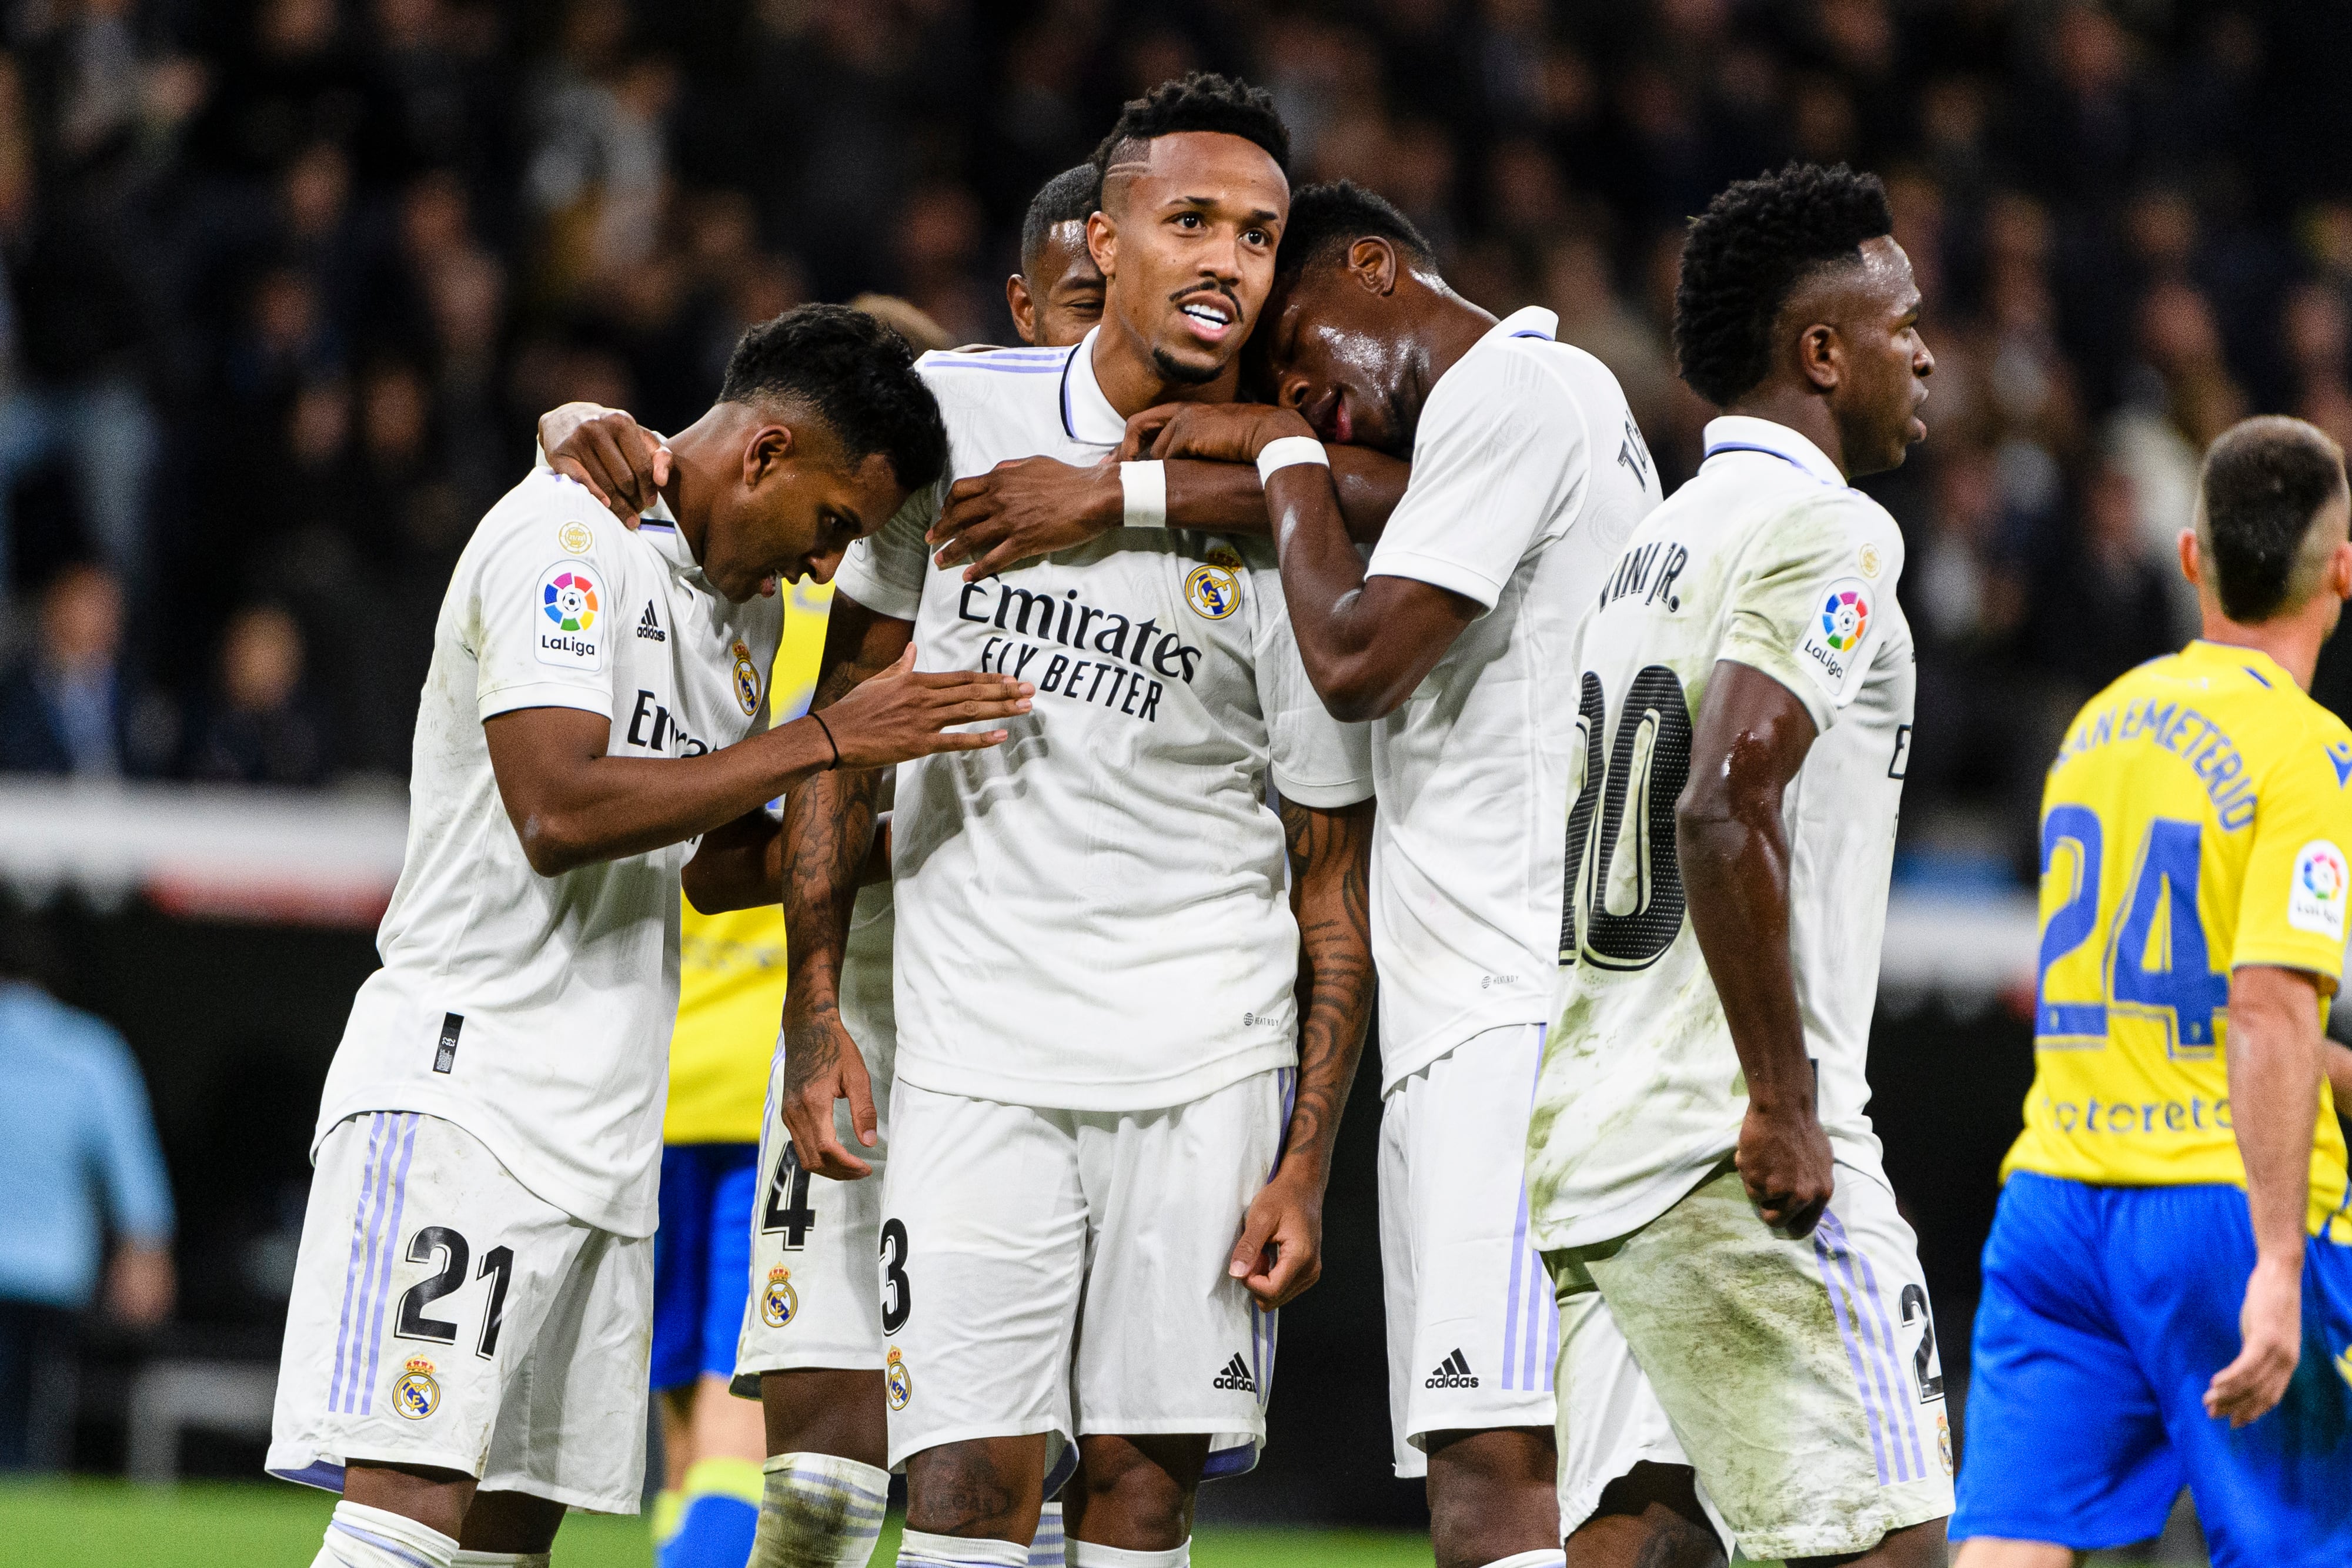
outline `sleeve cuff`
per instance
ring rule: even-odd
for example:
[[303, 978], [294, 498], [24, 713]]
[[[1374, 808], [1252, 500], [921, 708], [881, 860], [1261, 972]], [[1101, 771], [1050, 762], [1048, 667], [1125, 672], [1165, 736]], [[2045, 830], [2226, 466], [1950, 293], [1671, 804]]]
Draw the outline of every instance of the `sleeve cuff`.
[[1276, 789], [1282, 800], [1313, 809], [1334, 810], [1361, 802], [1373, 795], [1373, 784], [1369, 778], [1334, 781], [1310, 782], [1292, 779], [1276, 767], [1273, 771]]
[[1739, 663], [1770, 677], [1797, 697], [1813, 721], [1817, 736], [1826, 731], [1834, 720], [1838, 706], [1818, 680], [1777, 647], [1765, 646], [1737, 637], [1728, 641], [1717, 653], [1718, 660]]
[[1387, 576], [1422, 581], [1475, 601], [1486, 611], [1491, 611], [1498, 600], [1504, 585], [1454, 560], [1408, 550], [1376, 550], [1365, 571], [1366, 577]]
[[845, 593], [861, 606], [887, 617], [911, 622], [917, 618], [921, 597], [919, 584], [910, 589], [902, 589], [883, 580], [854, 558], [845, 559], [835, 576], [835, 591]]
[[2343, 952], [2320, 938], [2311, 947], [2298, 949], [2263, 946], [2241, 948], [2231, 956], [2231, 969], [2249, 967], [2272, 967], [2301, 971], [2323, 977], [2331, 988], [2339, 980], [2343, 961]]
[[533, 707], [559, 706], [593, 713], [610, 718], [614, 702], [609, 690], [568, 683], [541, 681], [503, 685], [478, 695], [478, 719], [486, 720], [502, 713]]

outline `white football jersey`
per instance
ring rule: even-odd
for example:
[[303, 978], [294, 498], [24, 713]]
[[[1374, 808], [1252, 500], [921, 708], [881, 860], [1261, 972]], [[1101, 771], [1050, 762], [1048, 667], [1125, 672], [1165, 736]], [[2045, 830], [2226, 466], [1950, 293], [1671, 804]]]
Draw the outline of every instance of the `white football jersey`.
[[488, 511], [460, 557], [440, 611], [415, 739], [404, 865], [378, 936], [383, 967], [362, 986], [327, 1080], [317, 1138], [354, 1113], [420, 1111], [454, 1123], [483, 1142], [536, 1196], [589, 1224], [629, 1237], [653, 1232], [668, 1045], [677, 997], [679, 872], [692, 846], [681, 844], [545, 877], [530, 868], [501, 800], [487, 750], [484, 721], [512, 709], [562, 706], [607, 716], [610, 756], [685, 758], [735, 743], [764, 727], [768, 681], [782, 629], [782, 596], [732, 604], [713, 591], [663, 507], [632, 533], [581, 486], [540, 467]]
[[893, 832], [898, 1078], [934, 1092], [1050, 1108], [1120, 1112], [1179, 1104], [1296, 1059], [1297, 934], [1286, 898], [1285, 838], [1265, 797], [1268, 775], [1286, 800], [1334, 808], [1370, 794], [1367, 736], [1329, 717], [1307, 680], [1293, 641], [1270, 544], [1178, 530], [1127, 530], [973, 584], [935, 566], [923, 538], [951, 480], [1034, 455], [1087, 465], [1107, 456], [1125, 430], [1092, 373], [1093, 333], [1076, 348], [927, 354], [918, 368], [940, 402], [951, 442], [950, 479], [911, 501], [879, 534], [853, 547], [836, 580], [840, 591], [877, 612], [913, 621], [920, 669], [986, 669], [1035, 684], [1034, 711], [1012, 720], [1001, 747], [928, 758], [899, 768]]
[[1413, 578], [1471, 598], [1485, 608], [1401, 707], [1371, 727], [1378, 807], [1371, 875], [1371, 927], [1379, 973], [1383, 1085], [1387, 1090], [1483, 1030], [1550, 1021], [1561, 910], [1569, 763], [1576, 740], [1573, 708], [1556, 701], [1558, 673], [1568, 664], [1577, 627], [1630, 531], [1661, 497], [1650, 456], [1613, 374], [1589, 352], [1554, 341], [1555, 314], [1528, 308], [1499, 322], [1432, 388], [1415, 433], [1411, 483], [1370, 559], [1367, 575]]
[[1769, 674], [1805, 704], [1818, 735], [1784, 798], [1790, 862], [1790, 952], [1808, 1055], [1815, 1061], [1820, 1118], [1840, 1161], [1876, 1173], [1880, 1150], [1867, 1116], [1865, 1069], [1902, 780], [1907, 762], [1914, 703], [1914, 644], [1895, 596], [1904, 548], [1895, 522], [1797, 432], [1767, 421], [1726, 416], [1706, 426], [1707, 455], [1696, 476], [1649, 516], [1626, 544], [1578, 639], [1578, 727], [1584, 744], [1569, 821], [1570, 911], [1561, 933], [1561, 1010], [1548, 1042], [1528, 1140], [1532, 1237], [1543, 1249], [1588, 1245], [1627, 1234], [1665, 1211], [1734, 1152], [1747, 1105], [1745, 1084], [1719, 998], [1688, 920], [1676, 852], [1675, 804], [1688, 777], [1694, 726], [1717, 661], [1731, 660]]

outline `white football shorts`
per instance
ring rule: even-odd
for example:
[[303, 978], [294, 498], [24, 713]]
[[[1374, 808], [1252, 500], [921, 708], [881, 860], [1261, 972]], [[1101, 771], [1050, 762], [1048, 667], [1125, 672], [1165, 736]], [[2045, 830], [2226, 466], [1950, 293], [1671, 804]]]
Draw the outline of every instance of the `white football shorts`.
[[940, 1444], [993, 1436], [1212, 1433], [1209, 1477], [1237, 1473], [1255, 1465], [1273, 1375], [1276, 1324], [1226, 1270], [1245, 1213], [1276, 1164], [1297, 1074], [1287, 1068], [1255, 1074], [1182, 1105], [1141, 1113], [1095, 1113], [1027, 1107], [933, 1092], [902, 1082], [894, 1090], [894, 1154], [883, 1196], [881, 1299], [892, 1466]]
[[530, 1193], [482, 1143], [455, 1124], [424, 1113], [383, 1112], [353, 1115], [331, 1129], [319, 1148], [292, 1290], [266, 1469], [278, 1477], [340, 1491], [346, 1463], [373, 1461], [439, 1468], [474, 1475], [485, 1490], [520, 1492], [600, 1512], [636, 1513], [644, 1479], [653, 1270], [651, 1238], [625, 1238], [583, 1224]]
[[1950, 1440], [1941, 1370], [1916, 1240], [1882, 1176], [1839, 1161], [1833, 1197], [1815, 1233], [1799, 1241], [1775, 1237], [1754, 1214], [1736, 1170], [1727, 1166], [1646, 1227], [1607, 1243], [1549, 1255], [1563, 1294], [1562, 1333], [1570, 1349], [1601, 1320], [1579, 1305], [1578, 1291], [1597, 1287], [1742, 1554], [1756, 1561], [1869, 1551], [1890, 1531], [1948, 1516], [1953, 1507]]

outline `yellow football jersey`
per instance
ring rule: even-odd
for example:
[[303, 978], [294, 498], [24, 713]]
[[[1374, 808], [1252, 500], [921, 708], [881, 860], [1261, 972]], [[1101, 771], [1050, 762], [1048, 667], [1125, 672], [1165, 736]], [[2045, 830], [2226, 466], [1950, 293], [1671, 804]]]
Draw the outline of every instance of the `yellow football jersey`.
[[[2103, 1185], [2244, 1184], [2232, 1132], [2225, 1058], [2230, 975], [2237, 966], [2274, 966], [2313, 972], [2331, 995], [2342, 967], [2347, 895], [2347, 842], [2352, 842], [2352, 733], [2263, 653], [2200, 641], [2126, 674], [2076, 716], [2047, 778], [2042, 819], [2035, 1080], [2025, 1104], [2025, 1128], [2003, 1166]], [[2344, 1137], [2323, 1080], [2312, 1161], [2311, 1230], [2352, 1241]]]
[[[673, 1036], [664, 1140], [669, 1144], [757, 1142], [787, 978], [785, 929], [780, 907], [764, 906], [705, 916], [685, 905], [681, 931], [679, 1006]], [[770, 719], [772, 726], [802, 716], [811, 699], [832, 593], [831, 584], [800, 583], [784, 588], [792, 596], [772, 677]]]

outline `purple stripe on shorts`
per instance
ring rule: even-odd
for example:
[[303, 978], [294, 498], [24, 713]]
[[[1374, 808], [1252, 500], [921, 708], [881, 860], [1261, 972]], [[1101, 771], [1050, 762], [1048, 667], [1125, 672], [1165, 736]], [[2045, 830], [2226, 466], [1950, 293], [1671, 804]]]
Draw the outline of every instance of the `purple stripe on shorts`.
[[377, 1289], [368, 1351], [366, 1383], [361, 1393], [361, 1415], [372, 1414], [373, 1390], [376, 1380], [383, 1321], [387, 1313], [390, 1283], [395, 1252], [398, 1248], [405, 1184], [421, 1115], [412, 1113], [401, 1115], [402, 1134], [397, 1173], [394, 1179], [392, 1204], [383, 1252], [381, 1281]]
[[1868, 1296], [1855, 1264], [1853, 1241], [1831, 1210], [1822, 1210], [1821, 1217], [1827, 1227], [1841, 1268], [1846, 1271], [1846, 1298], [1853, 1308], [1853, 1322], [1863, 1337], [1863, 1359], [1870, 1362], [1870, 1371], [1879, 1385], [1879, 1423], [1886, 1431], [1886, 1448], [1894, 1457], [1896, 1481], [1917, 1481], [1919, 1469], [1906, 1464], [1902, 1445], [1895, 1435], [1895, 1414], [1904, 1406], [1899, 1396], [1904, 1383], [1894, 1363], [1894, 1338], [1886, 1334], [1886, 1319], [1880, 1319], [1878, 1331], [1872, 1331]]
[[1907, 1439], [1911, 1457], [1913, 1479], [1925, 1476], [1925, 1460], [1914, 1401], [1903, 1375], [1902, 1361], [1895, 1333], [1885, 1312], [1885, 1302], [1867, 1256], [1855, 1248], [1852, 1257], [1861, 1270], [1863, 1286], [1885, 1345], [1896, 1396], [1893, 1408], [1909, 1417], [1900, 1422], [1900, 1436]]
[[342, 1391], [352, 1331], [353, 1297], [359, 1276], [369, 1213], [369, 1186], [380, 1144], [380, 1117], [371, 1116], [368, 1155], [363, 1165], [358, 1203], [354, 1209], [345, 1284], [341, 1304], [336, 1354], [331, 1378], [329, 1411], [341, 1413]]
[[1517, 1386], [1517, 1320], [1521, 1306], [1524, 1266], [1528, 1253], [1525, 1239], [1529, 1217], [1524, 1177], [1518, 1192], [1516, 1223], [1511, 1246], [1511, 1264], [1502, 1323], [1503, 1362], [1500, 1385], [1507, 1389]]
[[1864, 1359], [1848, 1320], [1848, 1305], [1844, 1287], [1840, 1283], [1832, 1261], [1832, 1254], [1829, 1238], [1817, 1227], [1813, 1240], [1819, 1269], [1831, 1300], [1831, 1305], [1864, 1410], [1871, 1436], [1878, 1479], [1882, 1486], [1889, 1484], [1888, 1467], [1881, 1420], [1864, 1366]]
[[[392, 1118], [382, 1112], [370, 1114], [370, 1149], [362, 1173], [359, 1205], [354, 1218], [353, 1255], [359, 1266], [354, 1296], [347, 1285], [342, 1337], [339, 1338], [338, 1375], [331, 1396], [331, 1409], [348, 1414], [356, 1407], [359, 1357], [365, 1331], [367, 1303], [373, 1282], [375, 1253], [383, 1209], [385, 1159], [393, 1141]], [[348, 1363], [343, 1352], [348, 1340]]]
[[[1503, 1337], [1504, 1363], [1501, 1380], [1502, 1387], [1531, 1391], [1538, 1387], [1534, 1349], [1536, 1339], [1535, 1306], [1536, 1282], [1545, 1272], [1536, 1264], [1526, 1239], [1531, 1215], [1524, 1174], [1518, 1188], [1512, 1244], [1512, 1265], [1507, 1297]], [[1546, 1027], [1538, 1025], [1528, 1099], [1530, 1114], [1539, 1085]], [[1545, 1368], [1547, 1385], [1550, 1369]]]

